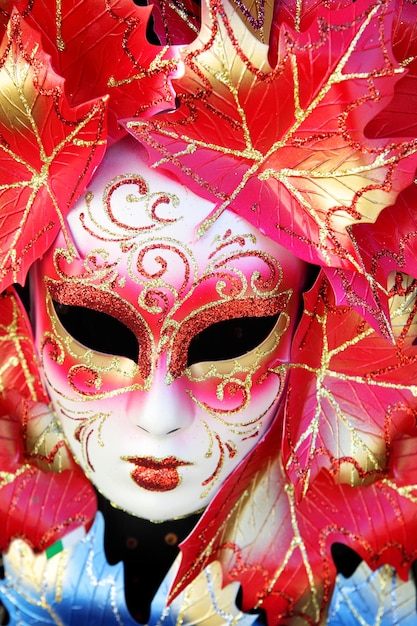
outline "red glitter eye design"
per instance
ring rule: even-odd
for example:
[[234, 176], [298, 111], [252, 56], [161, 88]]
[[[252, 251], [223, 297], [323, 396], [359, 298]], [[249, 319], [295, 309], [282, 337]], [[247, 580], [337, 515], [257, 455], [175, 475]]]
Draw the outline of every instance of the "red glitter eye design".
[[195, 363], [226, 360], [237, 358], [246, 354], [262, 343], [269, 335], [278, 320], [279, 314], [261, 317], [248, 317], [234, 318], [214, 323], [193, 337], [189, 343], [187, 357], [187, 368]]
[[251, 351], [265, 340], [275, 326], [280, 313], [287, 306], [290, 296], [288, 292], [269, 298], [251, 297], [241, 300], [224, 302], [200, 311], [183, 322], [174, 339], [170, 367], [171, 374], [175, 377], [180, 376], [186, 367], [198, 362], [226, 360], [239, 357]]
[[53, 301], [55, 312], [60, 322], [68, 334], [84, 346], [98, 352], [129, 358], [138, 363], [142, 376], [147, 379], [151, 371], [151, 354], [152, 350], [150, 335], [145, 323], [133, 307], [113, 294], [91, 286], [79, 286], [72, 283], [58, 283], [48, 280], [47, 285]]

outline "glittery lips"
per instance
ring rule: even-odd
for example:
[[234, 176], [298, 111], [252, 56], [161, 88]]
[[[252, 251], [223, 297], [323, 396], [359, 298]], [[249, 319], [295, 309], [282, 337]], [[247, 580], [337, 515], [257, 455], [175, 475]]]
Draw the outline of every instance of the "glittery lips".
[[172, 456], [164, 458], [159, 460], [151, 457], [129, 457], [125, 456], [120, 458], [135, 465], [130, 475], [137, 485], [149, 491], [162, 492], [173, 490], [181, 483], [181, 477], [178, 472], [179, 467], [187, 466], [192, 464], [178, 459]]

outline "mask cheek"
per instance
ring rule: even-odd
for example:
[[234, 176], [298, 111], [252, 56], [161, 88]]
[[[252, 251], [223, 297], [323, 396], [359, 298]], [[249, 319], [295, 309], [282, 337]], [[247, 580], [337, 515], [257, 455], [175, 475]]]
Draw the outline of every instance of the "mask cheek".
[[112, 395], [119, 390], [132, 388], [143, 389], [145, 384], [141, 376], [138, 365], [129, 358], [104, 354], [85, 347], [70, 336], [62, 326], [54, 313], [52, 304], [48, 300], [47, 313], [42, 312], [42, 319], [38, 319], [37, 337], [40, 344], [39, 351], [48, 384], [56, 389], [60, 393], [71, 398], [76, 396], [79, 401], [97, 396]]
[[[74, 383], [74, 376], [79, 369], [83, 367], [77, 360], [68, 356], [65, 348], [62, 342], [50, 332], [45, 332], [40, 347], [40, 354], [48, 388], [53, 390], [65, 396], [71, 396], [78, 392], [82, 394], [82, 388], [77, 389]], [[90, 394], [94, 378], [97, 378], [97, 374], [90, 372], [89, 377]], [[86, 379], [83, 384], [86, 385], [87, 381]]]
[[212, 416], [220, 418], [223, 416], [236, 423], [247, 424], [262, 420], [266, 413], [270, 411], [273, 406], [277, 406], [284, 388], [287, 367], [282, 362], [282, 336], [287, 329], [287, 316], [281, 316], [275, 328], [263, 343], [248, 353], [240, 357], [226, 361], [208, 362], [193, 364], [185, 372], [189, 382], [189, 388], [188, 393], [201, 409]]
[[258, 429], [265, 424], [265, 416], [271, 413], [272, 408], [277, 406], [283, 390], [286, 374], [279, 369], [271, 370], [265, 362], [259, 365], [254, 371], [243, 372], [237, 367], [228, 373], [220, 376], [213, 375], [214, 364], [207, 373], [207, 364], [198, 364], [190, 367], [188, 376], [189, 382], [187, 393], [198, 406], [202, 413], [202, 419], [209, 417], [222, 423], [240, 427], [244, 429], [243, 434], [247, 434], [246, 430]]

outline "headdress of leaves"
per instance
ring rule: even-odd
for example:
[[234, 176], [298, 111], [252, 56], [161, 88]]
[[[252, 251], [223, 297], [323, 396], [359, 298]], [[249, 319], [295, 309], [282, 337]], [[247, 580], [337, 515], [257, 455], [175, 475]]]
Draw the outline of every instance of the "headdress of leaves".
[[[417, 553], [417, 545], [409, 528], [415, 517], [415, 463], [411, 450], [415, 444], [415, 378], [416, 372], [414, 282], [398, 281], [391, 291], [386, 284], [391, 271], [415, 272], [414, 172], [416, 164], [415, 120], [412, 105], [416, 13], [410, 5], [400, 2], [294, 2], [278, 3], [207, 0], [203, 5], [203, 26], [199, 38], [183, 52], [184, 75], [174, 82], [179, 104], [175, 112], [145, 121], [125, 121], [129, 132], [148, 144], [152, 164], [172, 171], [195, 191], [218, 203], [213, 213], [200, 227], [203, 232], [226, 207], [238, 213], [296, 254], [323, 268], [322, 274], [306, 300], [306, 307], [295, 340], [283, 413], [261, 443], [225, 485], [183, 547], [183, 559], [171, 592], [174, 597], [214, 558], [221, 562], [225, 585], [237, 579], [242, 586], [242, 610], [263, 607], [272, 623], [285, 623], [292, 618], [308, 624], [321, 623], [336, 575], [329, 548], [335, 541], [349, 545], [373, 568], [389, 562], [404, 579]], [[387, 299], [405, 297], [392, 318], [398, 327], [395, 347], [371, 330], [364, 318], [386, 337], [393, 338]], [[269, 27], [246, 8], [273, 9], [271, 45], [267, 46]], [[397, 113], [407, 110], [407, 124]], [[283, 440], [282, 457], [276, 452]]]
[[[267, 24], [274, 2], [255, 3], [264, 10], [263, 30], [256, 29], [257, 21], [242, 0], [205, 0], [202, 5], [202, 28], [198, 39], [183, 51], [184, 74], [175, 83], [178, 105], [177, 111], [145, 121], [126, 121], [126, 127], [132, 134], [148, 144], [153, 164], [172, 170], [195, 191], [217, 202], [214, 212], [201, 226], [202, 233], [225, 208], [235, 211], [297, 255], [324, 268], [334, 288], [338, 303], [347, 302], [385, 336], [392, 338], [388, 312], [387, 274], [400, 265], [406, 272], [410, 264], [400, 258], [385, 264], [375, 257], [386, 245], [387, 255], [395, 250], [404, 234], [397, 213], [404, 199], [398, 195], [412, 184], [417, 162], [417, 142], [414, 129], [391, 121], [393, 113], [408, 100], [400, 86], [408, 75], [405, 66], [413, 57], [413, 38], [404, 38], [404, 14], [408, 9], [391, 0], [318, 3], [276, 3], [273, 23]], [[395, 218], [394, 228], [379, 228], [378, 215], [388, 207]], [[262, 41], [271, 28], [271, 47]], [[371, 251], [365, 242], [371, 237]]]
[[22, 0], [15, 9], [13, 1], [2, 3], [0, 22], [4, 31], [0, 49], [0, 291], [14, 282], [23, 283], [29, 267], [51, 244], [60, 228], [65, 230], [64, 217], [85, 186], [103, 156], [107, 141], [112, 141], [124, 134], [117, 122], [120, 117], [143, 114], [150, 108], [153, 112], [172, 106], [173, 95], [169, 79], [176, 66], [172, 50], [165, 46], [155, 46], [147, 43], [146, 32], [152, 7], [138, 7], [128, 0], [73, 0], [63, 3], [46, 0]]
[[[386, 278], [396, 268], [412, 274], [415, 225], [413, 176], [416, 158], [414, 137], [417, 126], [410, 103], [415, 74], [413, 25], [416, 21], [413, 6], [403, 2], [330, 0], [325, 6], [316, 0], [284, 3], [204, 0], [201, 36], [183, 52], [184, 75], [176, 82], [179, 108], [173, 113], [126, 124], [131, 133], [148, 143], [155, 164], [172, 169], [199, 193], [217, 201], [217, 208], [202, 230], [223, 210], [231, 207], [302, 258], [322, 266], [331, 281], [338, 303], [346, 301], [389, 337]], [[243, 610], [262, 605], [273, 619], [284, 621], [291, 615], [310, 623], [320, 623], [336, 572], [328, 552], [332, 541], [345, 541], [374, 567], [390, 561], [404, 577], [417, 554], [416, 534], [407, 531], [415, 516], [415, 414], [409, 398], [415, 390], [402, 381], [415, 378], [415, 358], [410, 352], [415, 334], [393, 347], [364, 328], [363, 321], [349, 308], [339, 308], [321, 281], [307, 306], [295, 343], [299, 356], [291, 365], [282, 461], [273, 443], [281, 438], [280, 419], [239, 470], [239, 478], [232, 475], [188, 541], [173, 592], [174, 596], [213, 558], [222, 562], [225, 583], [238, 579], [243, 587]], [[169, 78], [174, 68], [171, 49], [151, 49], [144, 38], [150, 10], [123, 0], [69, 1], [64, 4], [36, 0], [19, 2], [20, 14], [10, 8], [0, 54], [0, 93], [1, 153], [0, 272], [4, 284], [23, 279], [30, 263], [49, 246], [66, 213], [102, 158], [106, 136], [106, 106], [110, 138], [118, 138], [117, 119], [172, 107]], [[6, 452], [3, 461], [19, 479], [4, 489], [4, 511], [26, 484], [27, 475], [20, 471], [23, 451], [13, 448], [21, 424], [6, 418], [0, 435]], [[379, 407], [385, 416], [386, 464], [368, 453], [362, 466], [349, 452], [359, 446], [365, 451], [370, 418], [378, 435], [381, 429]], [[155, 31], [164, 38], [168, 11], [181, 18], [197, 4], [191, 0], [155, 0]], [[336, 485], [333, 478], [344, 464], [353, 464], [364, 486]], [[260, 536], [238, 545], [246, 499], [251, 523]], [[32, 537], [32, 516], [22, 516], [22, 524], [6, 530], [2, 546], [16, 533]], [[381, 366], [374, 372], [356, 372], [359, 352], [368, 364], [376, 353]], [[254, 479], [266, 482], [268, 498], [257, 511]], [[46, 516], [33, 542], [42, 549], [51, 538], [42, 534], [52, 523]], [[51, 520], [60, 536], [72, 517], [71, 506], [60, 519]], [[354, 442], [332, 437], [341, 417]], [[86, 522], [93, 516], [91, 494], [85, 490]], [[292, 386], [302, 389], [304, 399], [293, 399]], [[307, 494], [296, 507], [295, 492]], [[198, 23], [187, 18], [189, 34]], [[7, 312], [16, 310], [6, 295]], [[360, 412], [352, 398], [363, 398]], [[25, 355], [34, 353], [28, 340]]]

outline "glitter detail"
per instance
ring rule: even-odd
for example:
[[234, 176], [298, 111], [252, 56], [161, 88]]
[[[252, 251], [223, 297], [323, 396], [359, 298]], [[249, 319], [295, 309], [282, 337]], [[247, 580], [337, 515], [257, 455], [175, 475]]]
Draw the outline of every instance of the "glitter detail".
[[[184, 277], [182, 283], [178, 289], [178, 297], [183, 296], [185, 290], [188, 285], [190, 277], [190, 260], [184, 252], [176, 246], [159, 242], [161, 243], [153, 243], [142, 247], [137, 257], [136, 268], [140, 275], [145, 279], [152, 281], [156, 281], [162, 278], [167, 271], [168, 267], [168, 261], [164, 259], [162, 255], [164, 251], [171, 251], [177, 258], [175, 259], [177, 264], [182, 261], [181, 265], [184, 267]], [[152, 272], [146, 271], [144, 263], [145, 257], [152, 252], [157, 253], [154, 258], [155, 262], [158, 264], [159, 268]]]
[[232, 442], [226, 442], [225, 445], [228, 451], [229, 457], [229, 458], [233, 458], [237, 453], [237, 450], [235, 444]]
[[[364, 258], [368, 253], [365, 239], [359, 248], [355, 246], [352, 224], [372, 222], [397, 199], [398, 191], [412, 184], [412, 176], [404, 171], [414, 172], [417, 146], [416, 139], [393, 139], [381, 131], [377, 139], [367, 137], [357, 119], [366, 118], [394, 93], [394, 87], [404, 70], [392, 48], [390, 3], [381, 0], [357, 6], [354, 15], [347, 5], [307, 6], [297, 0], [288, 7], [276, 7], [271, 41], [280, 41], [274, 64], [269, 65], [268, 46], [261, 44], [255, 16], [268, 22], [269, 3], [235, 0], [232, 7], [217, 0], [207, 0], [205, 4], [204, 25], [196, 42], [182, 53], [185, 74], [177, 83], [179, 105], [172, 115], [163, 115], [149, 121], [133, 120], [127, 123], [128, 130], [149, 146], [155, 167], [166, 166], [194, 189], [199, 188], [202, 195], [216, 202], [216, 208], [200, 226], [198, 236], [206, 234], [224, 210], [229, 209], [246, 218], [284, 246], [317, 264], [349, 270], [346, 278], [352, 294], [350, 301], [361, 312], [365, 306], [384, 335], [390, 337], [389, 322], [384, 315], [387, 296], [384, 281], [372, 274]], [[369, 64], [362, 64], [365, 48], [368, 52]], [[362, 279], [352, 285], [352, 272]], [[269, 108], [276, 113], [271, 116], [263, 114]], [[216, 169], [206, 166], [215, 161]], [[378, 232], [381, 242], [388, 240]], [[372, 39], [372, 53], [367, 46]], [[393, 240], [392, 251], [397, 249]]]
[[255, 4], [257, 13], [259, 17], [255, 19], [252, 14], [241, 0], [233, 0], [238, 8], [248, 20], [251, 26], [255, 29], [262, 29], [265, 15], [265, 0], [258, 0]]
[[178, 468], [191, 465], [193, 464], [178, 459], [174, 457], [168, 457], [161, 459], [157, 459], [153, 457], [132, 457], [124, 456], [120, 458], [136, 466], [131, 472], [131, 476], [134, 482], [140, 487], [148, 491], [159, 492], [164, 492], [174, 490], [181, 484], [182, 478], [178, 472]]
[[42, 355], [45, 352], [52, 361], [54, 361], [60, 365], [64, 364], [65, 355], [65, 351], [62, 343], [58, 340], [56, 336], [50, 333], [44, 333], [41, 345], [41, 351]]
[[[53, 299], [64, 305], [82, 306], [114, 316], [125, 324], [134, 334], [137, 338], [140, 346], [139, 359], [139, 368], [144, 379], [149, 377], [151, 370], [151, 360], [150, 358], [152, 347], [149, 331], [145, 323], [133, 306], [113, 293], [107, 291], [97, 287], [67, 282], [56, 282], [48, 279], [46, 282], [48, 290]], [[92, 373], [93, 379], [96, 378], [96, 374]], [[95, 381], [94, 385], [98, 386]]]
[[231, 300], [227, 302], [214, 304], [209, 308], [193, 313], [187, 320], [183, 321], [173, 340], [172, 354], [176, 357], [171, 359], [169, 367], [171, 375], [175, 378], [181, 375], [185, 370], [187, 363], [187, 355], [188, 347], [193, 337], [207, 328], [213, 323], [243, 317], [258, 317], [274, 315], [281, 311], [287, 306], [289, 298], [289, 294], [280, 294], [279, 296], [268, 298], [247, 298], [240, 300]]
[[26, 395], [34, 401], [46, 399], [39, 379], [38, 370], [39, 365], [33, 348], [31, 331], [27, 317], [17, 296], [13, 289], [9, 289], [8, 291], [0, 295], [0, 353], [3, 357], [0, 361], [0, 395], [12, 385], [18, 387], [22, 395]]
[[216, 467], [211, 475], [206, 479], [202, 483], [202, 487], [208, 487], [205, 491], [201, 493], [200, 498], [206, 498], [211, 489], [213, 489], [218, 479], [223, 468], [224, 460], [224, 449], [220, 438], [218, 434], [214, 432], [214, 437], [217, 442], [219, 451], [219, 458]]
[[201, 24], [201, 5], [199, 0], [150, 0], [154, 7], [154, 14], [156, 23], [154, 27], [160, 39], [171, 45], [180, 44], [180, 45], [193, 40], [195, 36], [199, 31]]
[[[179, 199], [175, 194], [157, 191], [152, 193], [148, 183], [140, 174], [120, 174], [112, 179], [105, 187], [102, 196], [102, 207], [106, 220], [101, 212], [98, 220], [92, 205], [94, 198], [93, 192], [89, 191], [84, 196], [86, 211], [80, 213], [79, 218], [86, 232], [102, 241], [108, 241], [121, 242], [122, 249], [129, 245], [129, 241], [140, 234], [158, 230], [181, 219], [181, 216], [165, 217], [158, 215], [159, 208], [174, 209], [177, 213], [179, 206]], [[138, 226], [132, 223], [128, 224], [120, 220], [117, 215], [126, 204], [134, 205], [135, 212], [145, 213], [148, 217], [150, 223], [144, 224]], [[139, 193], [134, 193], [134, 189]]]
[[[265, 104], [268, 87], [279, 73], [285, 78], [284, 85], [289, 84], [291, 89], [280, 89], [275, 101], [286, 105], [285, 97], [288, 92], [297, 122], [304, 124], [303, 133], [293, 139], [292, 146], [279, 145], [285, 168], [278, 166], [267, 168], [258, 176], [246, 177], [235, 195], [203, 179], [204, 166], [194, 173], [185, 159], [192, 157], [197, 163], [202, 147], [208, 163], [215, 161], [209, 151], [217, 147], [211, 142], [199, 142], [194, 140], [185, 148], [179, 144], [188, 130], [184, 123], [177, 144], [173, 140], [172, 144], [178, 151], [172, 159], [167, 148], [164, 157], [169, 163], [181, 162], [182, 172], [191, 173], [193, 182], [200, 184], [205, 195], [211, 192], [224, 203], [233, 200], [232, 210], [246, 209], [245, 202], [253, 197], [257, 202], [248, 202], [247, 210], [255, 222], [267, 226], [269, 216], [276, 221], [276, 232], [273, 236], [282, 237], [286, 245], [308, 258], [330, 264], [342, 265], [342, 269], [335, 273], [334, 283], [342, 286], [337, 292], [339, 298], [343, 296], [348, 304], [372, 314], [385, 335], [399, 340], [390, 356], [379, 360], [381, 354], [386, 354], [377, 336], [360, 320], [348, 316], [346, 309], [338, 308], [330, 300], [324, 289], [317, 293], [318, 302], [315, 306], [307, 308], [304, 317], [310, 317], [308, 329], [304, 323], [303, 330], [307, 333], [315, 331], [321, 342], [302, 337], [293, 350], [294, 362], [287, 367], [291, 374], [287, 402], [291, 408], [284, 422], [284, 438], [293, 462], [286, 466], [297, 486], [301, 482], [305, 488], [305, 499], [299, 507], [294, 488], [284, 490], [286, 508], [282, 514], [280, 494], [272, 489], [270, 499], [259, 498], [259, 491], [252, 491], [252, 521], [261, 508], [271, 505], [271, 520], [267, 528], [271, 538], [276, 527], [276, 519], [283, 520], [278, 540], [270, 543], [271, 553], [277, 543], [284, 542], [286, 534], [290, 536], [290, 548], [282, 552], [280, 561], [267, 554], [273, 564], [271, 573], [266, 562], [261, 562], [256, 554], [253, 580], [262, 580], [256, 587], [260, 605], [268, 607], [268, 602], [278, 599], [291, 605], [286, 620], [302, 615], [308, 621], [321, 621], [333, 576], [327, 548], [333, 537], [338, 535], [353, 544], [357, 542], [375, 566], [388, 551], [400, 553], [399, 567], [404, 569], [404, 564], [409, 562], [416, 551], [411, 548], [412, 533], [405, 533], [412, 517], [412, 507], [405, 508], [403, 501], [410, 505], [416, 502], [415, 486], [397, 484], [392, 476], [375, 484], [375, 489], [362, 490], [358, 480], [368, 479], [373, 480], [397, 469], [396, 462], [410, 468], [413, 458], [415, 427], [414, 397], [416, 393], [414, 364], [415, 356], [410, 348], [415, 340], [415, 287], [404, 274], [396, 273], [393, 285], [388, 285], [381, 279], [379, 262], [385, 254], [391, 268], [407, 269], [408, 241], [413, 241], [416, 232], [396, 236], [372, 257], [372, 271], [368, 270], [363, 257], [366, 245], [359, 245], [359, 231], [345, 230], [346, 223], [357, 220], [373, 219], [381, 206], [386, 195], [392, 198], [403, 183], [395, 180], [395, 173], [407, 169], [414, 171], [410, 157], [415, 147], [411, 143], [394, 141], [389, 136], [385, 145], [393, 154], [380, 152], [375, 175], [363, 165], [361, 170], [344, 163], [339, 167], [344, 155], [336, 157], [336, 169], [331, 167], [332, 139], [345, 143], [346, 149], [357, 149], [351, 160], [359, 163], [362, 157], [375, 157], [381, 145], [376, 138], [362, 146], [355, 133], [358, 127], [350, 129], [348, 125], [349, 115], [359, 120], [368, 103], [377, 108], [384, 97], [384, 83], [391, 87], [394, 94], [395, 77], [400, 75], [404, 65], [395, 66], [393, 60], [398, 50], [391, 50], [391, 39], [401, 32], [400, 24], [396, 24], [397, 32], [391, 29], [390, 16], [401, 16], [389, 3], [382, 1], [368, 5], [360, 0], [354, 3], [355, 11], [347, 12], [344, 7], [330, 2], [304, 4], [299, 0], [291, 4], [291, 10], [295, 6], [295, 29], [301, 36], [296, 38], [289, 22], [278, 33], [283, 56], [288, 63], [285, 72], [281, 57], [275, 70], [264, 72], [256, 58], [256, 48], [244, 32], [244, 47], [227, 10], [229, 3], [224, 6], [216, 0], [207, 0], [208, 15], [214, 26], [208, 28], [210, 41], [196, 52], [196, 48], [185, 52], [187, 71], [196, 67], [197, 78], [203, 81], [194, 80], [198, 94], [195, 99], [179, 84], [180, 103], [194, 115], [193, 124], [199, 128], [216, 128], [217, 135], [232, 140], [243, 127], [244, 149], [233, 147], [227, 155], [230, 164], [237, 155], [245, 164], [248, 158], [261, 159], [254, 141], [257, 130], [253, 134], [249, 122], [259, 117], [252, 112], [248, 115], [243, 106], [249, 99], [243, 101], [239, 89], [248, 84], [253, 92], [262, 91], [262, 104], [271, 119], [284, 119], [290, 108], [282, 105], [282, 115], [274, 116]], [[304, 79], [307, 73], [317, 78], [320, 66], [313, 61], [321, 56], [324, 60], [329, 71], [325, 81], [331, 91], [338, 80], [342, 91], [349, 92], [351, 85], [364, 83], [367, 91], [359, 96], [356, 92], [347, 106], [342, 97], [339, 101], [345, 112], [332, 118], [331, 105], [337, 104], [337, 97], [322, 101], [326, 94], [320, 86], [320, 80], [314, 80], [316, 101], [310, 105], [303, 89], [309, 82]], [[204, 543], [202, 536], [197, 537], [200, 559], [217, 558], [223, 549], [237, 558], [235, 569], [223, 565], [224, 578], [236, 576], [251, 578], [249, 549], [242, 549], [236, 537], [230, 536], [226, 542], [223, 534], [219, 532], [223, 544], [219, 551], [211, 540]], [[172, 348], [171, 340], [184, 315], [175, 317], [181, 306], [188, 302], [175, 300], [174, 290], [163, 292], [160, 284], [154, 291], [155, 299], [150, 292], [143, 298], [150, 312], [167, 313], [172, 297], [175, 309], [162, 332], [165, 343], [157, 347], [164, 347], [169, 355]], [[364, 509], [372, 522], [372, 532], [378, 530], [372, 512], [381, 511], [382, 516], [394, 520], [389, 526], [390, 537], [382, 537], [382, 546], [375, 545], [377, 540], [368, 529], [369, 536], [359, 527], [367, 515], [354, 517], [355, 532], [344, 527], [344, 522], [337, 518], [336, 497], [342, 493], [340, 515]], [[375, 451], [358, 433], [357, 426], [345, 412], [341, 402], [343, 393], [332, 391], [333, 381], [345, 394], [345, 398], [360, 412], [367, 429], [376, 428], [379, 450]], [[314, 211], [314, 203], [323, 188], [337, 199], [344, 198], [340, 186], [354, 195], [347, 199], [351, 206], [330, 206], [327, 214]], [[239, 292], [239, 279], [235, 280], [227, 293], [228, 284], [220, 285], [221, 278], [219, 273], [219, 288], [217, 292], [220, 301], [235, 294], [241, 299], [248, 295], [244, 281]], [[251, 366], [242, 372], [243, 364], [237, 362], [232, 364], [234, 381], [230, 375], [229, 386], [238, 391], [243, 382], [249, 391], [251, 387], [245, 376]], [[327, 466], [325, 476], [330, 481], [319, 483], [325, 495], [321, 500], [320, 489], [314, 490], [313, 476], [323, 457]], [[221, 373], [221, 365], [217, 366], [194, 379], [191, 372], [183, 372], [190, 383], [210, 383], [211, 377]], [[320, 5], [321, 16], [304, 36], [301, 31], [303, 13], [309, 12], [315, 18], [315, 7]], [[312, 536], [304, 520], [311, 526], [311, 519], [324, 522], [318, 526], [322, 529], [312, 554], [307, 554]], [[342, 449], [334, 451], [324, 436], [323, 426], [336, 433], [346, 432], [339, 439]], [[291, 580], [306, 581], [302, 600], [297, 603], [296, 597], [285, 587]], [[392, 298], [390, 310], [375, 312], [380, 303], [369, 302], [379, 291]], [[340, 48], [350, 66], [339, 64], [338, 71], [332, 73], [332, 57], [329, 53]], [[329, 170], [340, 175], [341, 186], [327, 184], [325, 171], [318, 171], [330, 163]], [[217, 520], [211, 524], [217, 533], [220, 525], [224, 531], [231, 517], [216, 510]], [[345, 479], [344, 466], [351, 465], [347, 487], [355, 486], [354, 490], [338, 488], [333, 481]], [[365, 295], [357, 289], [358, 280], [353, 280], [345, 266], [356, 272], [356, 279], [363, 278], [368, 282]], [[15, 278], [20, 267], [19, 251], [15, 249], [9, 251]], [[236, 0], [233, 4], [243, 12], [250, 6], [259, 11], [260, 2], [247, 2]], [[233, 73], [227, 74], [228, 66], [223, 62], [232, 59], [239, 80], [238, 89], [233, 81]], [[318, 124], [314, 117], [307, 119], [316, 104], [326, 112]], [[216, 124], [200, 124], [198, 106], [202, 103], [206, 107], [204, 119], [215, 120]], [[252, 551], [265, 554], [265, 544], [261, 546], [256, 536], [252, 542], [248, 542]], [[37, 171], [30, 181], [37, 186], [43, 185], [45, 172]], [[366, 69], [366, 59], [378, 57], [383, 57], [379, 66]], [[227, 107], [229, 94], [243, 117], [234, 118], [234, 111]], [[364, 185], [359, 191], [351, 182], [353, 177], [364, 174]], [[354, 363], [354, 373], [335, 367], [340, 361]], [[233, 164], [234, 177], [229, 177], [224, 167], [222, 183], [238, 177], [241, 170]], [[312, 390], [308, 407], [299, 401], [304, 389]], [[393, 210], [400, 217], [392, 223], [398, 230], [404, 215], [401, 205]], [[312, 145], [314, 150], [312, 175], [306, 155]], [[221, 122], [229, 122], [235, 133], [222, 133]], [[128, 48], [130, 31], [125, 30], [123, 37], [123, 50]], [[291, 151], [296, 157], [297, 166], [290, 170], [287, 157], [292, 157]], [[76, 137], [74, 145], [82, 148], [92, 144]], [[259, 485], [259, 472], [252, 456], [249, 461], [255, 468], [253, 472]], [[293, 574], [291, 563], [298, 558], [300, 562], [300, 569]], [[242, 583], [244, 599], [251, 592], [250, 585]], [[36, 238], [24, 247], [25, 254], [35, 247]], [[384, 238], [392, 233], [382, 227], [380, 219], [378, 227]], [[216, 389], [216, 398], [222, 400], [221, 390], [227, 387], [225, 383]], [[369, 200], [371, 205], [369, 215], [360, 212]], [[328, 8], [333, 9], [334, 21], [325, 22], [324, 14], [330, 19]], [[363, 72], [355, 64], [355, 57], [364, 61]], [[134, 23], [119, 17], [120, 25], [127, 27]], [[70, 345], [63, 341], [62, 348], [71, 357]], [[375, 494], [379, 490], [386, 498], [386, 502], [376, 499]], [[338, 123], [336, 131], [324, 127], [330, 122]], [[17, 361], [13, 355], [5, 364], [15, 367]], [[393, 536], [397, 531], [406, 538], [403, 543]], [[394, 327], [392, 334], [386, 330], [390, 317]], [[271, 439], [271, 444], [282, 441], [280, 430], [275, 439]], [[266, 374], [262, 373], [255, 383], [266, 382]], [[276, 619], [277, 609], [273, 607], [268, 618]], [[239, 61], [252, 74], [254, 79], [239, 67]], [[249, 498], [248, 491], [239, 500], [239, 505]], [[213, 51], [217, 57], [214, 64], [208, 53]], [[369, 353], [376, 357], [369, 369]], [[43, 198], [48, 199], [48, 187], [44, 186]], [[190, 569], [195, 572], [196, 559], [192, 559]], [[259, 182], [263, 193], [257, 193], [256, 182]], [[284, 224], [287, 210], [292, 219]], [[377, 406], [382, 412], [376, 414], [370, 412]], [[366, 465], [359, 456], [364, 451], [366, 458]], [[233, 499], [225, 504], [230, 510], [233, 506]], [[220, 111], [216, 109], [216, 98], [221, 102]], [[367, 48], [359, 43], [363, 34]], [[320, 566], [324, 572], [324, 581], [320, 579]], [[258, 352], [254, 361], [260, 363], [261, 356]], [[308, 183], [302, 182], [310, 178], [314, 181], [310, 187]], [[102, 284], [109, 288], [106, 274]], [[322, 402], [327, 410], [320, 415], [321, 406]], [[394, 479], [403, 480], [404, 476], [398, 473]], [[275, 140], [278, 134], [265, 132]], [[275, 208], [280, 211], [279, 216], [273, 217]], [[86, 363], [90, 357], [85, 353], [82, 357]], [[180, 0], [169, 4], [180, 7]], [[344, 21], [338, 21], [338, 14], [343, 14]], [[303, 412], [297, 413], [297, 404], [302, 407]], [[309, 297], [309, 306], [313, 300], [314, 291]], [[254, 57], [249, 59], [245, 56], [251, 51]], [[264, 214], [265, 203], [271, 211]], [[250, 532], [245, 526], [240, 516], [241, 527]], [[331, 50], [325, 43], [332, 39]], [[404, 445], [399, 454], [396, 445]], [[127, 83], [131, 78], [124, 78], [120, 83]], [[281, 375], [285, 370], [285, 366], [279, 366]], [[110, 5], [106, 4], [106, 12], [110, 14]], [[125, 251], [131, 242], [127, 237]], [[223, 41], [226, 34], [231, 43]], [[268, 585], [274, 577], [275, 586]], [[376, 231], [363, 229], [366, 234]], [[100, 280], [98, 270], [94, 277]], [[367, 409], [362, 401], [365, 396]], [[55, 359], [59, 363], [58, 350]], [[261, 500], [262, 507], [255, 506]], [[187, 85], [187, 76], [182, 84]], [[297, 372], [302, 374], [297, 381]], [[132, 248], [132, 259], [136, 249]], [[110, 286], [116, 290], [115, 282]], [[344, 46], [346, 40], [352, 43]], [[253, 169], [250, 175], [258, 173]], [[349, 336], [348, 329], [354, 329]], [[316, 28], [318, 37], [314, 38]], [[122, 281], [117, 283], [122, 288]], [[324, 300], [324, 307], [319, 307]], [[284, 526], [284, 521], [291, 523]], [[323, 159], [323, 151], [327, 159]], [[312, 600], [308, 606], [310, 595]]]
[[[35, 258], [41, 255], [53, 241], [55, 235], [61, 229], [70, 247], [64, 216], [103, 153], [106, 97], [72, 109], [66, 100], [62, 82], [52, 70], [51, 65], [42, 48], [40, 35], [16, 12], [10, 17], [1, 61], [3, 93], [1, 108], [2, 137], [1, 148], [2, 158], [5, 166], [2, 184], [3, 204], [6, 208], [2, 218], [11, 220], [1, 242], [0, 276], [2, 289], [12, 282], [24, 283], [28, 268]], [[55, 185], [51, 182], [56, 176], [57, 167], [68, 166], [65, 185]], [[17, 134], [12, 133], [15, 128], [25, 128], [25, 138], [22, 144], [16, 143]]]

